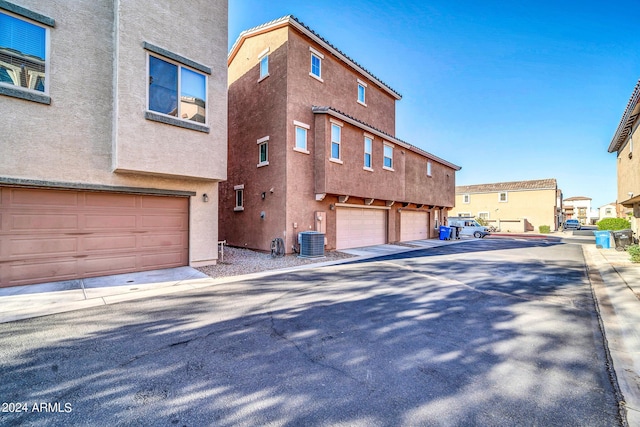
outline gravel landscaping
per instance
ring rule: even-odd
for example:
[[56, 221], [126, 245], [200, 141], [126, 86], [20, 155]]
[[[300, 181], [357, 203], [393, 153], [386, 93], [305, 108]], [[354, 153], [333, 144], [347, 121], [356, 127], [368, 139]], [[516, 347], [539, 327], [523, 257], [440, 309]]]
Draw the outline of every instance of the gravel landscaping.
[[270, 270], [294, 267], [302, 265], [332, 261], [353, 257], [353, 255], [337, 251], [331, 251], [325, 252], [325, 257], [319, 258], [301, 258], [296, 255], [287, 255], [283, 257], [277, 257], [273, 258], [269, 253], [264, 253], [242, 248], [230, 247], [224, 247], [224, 260], [214, 265], [197, 268], [198, 270], [213, 278], [226, 277], [253, 273]]

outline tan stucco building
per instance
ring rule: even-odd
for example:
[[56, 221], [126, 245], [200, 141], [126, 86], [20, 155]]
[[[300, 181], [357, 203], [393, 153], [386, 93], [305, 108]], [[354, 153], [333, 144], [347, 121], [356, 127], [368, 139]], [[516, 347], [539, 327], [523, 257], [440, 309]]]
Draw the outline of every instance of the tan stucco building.
[[492, 226], [501, 231], [512, 232], [539, 231], [540, 225], [547, 225], [553, 230], [557, 230], [560, 225], [562, 210], [562, 193], [558, 188], [556, 179], [542, 179], [537, 180], [505, 182], [462, 186], [456, 186], [456, 205], [448, 216], [467, 216], [485, 219]]
[[326, 249], [345, 248], [433, 237], [435, 227], [454, 203], [455, 173], [459, 167], [395, 137], [395, 104], [402, 96], [291, 15], [242, 32], [228, 56], [229, 76], [229, 164], [228, 181], [220, 185], [220, 236], [231, 245], [268, 251], [273, 238], [283, 238], [287, 253], [297, 247], [298, 232], [319, 231], [326, 234]]
[[0, 37], [0, 115], [4, 120], [0, 148], [0, 287], [186, 265], [196, 266], [216, 263], [218, 234], [218, 181], [226, 179], [227, 131], [227, 0], [187, 0], [180, 2], [133, 1], [19, 0], [7, 1], [0, 1], [0, 22], [5, 34], [22, 34], [18, 37]]
[[[619, 124], [608, 148], [609, 153], [617, 153], [617, 202], [624, 208], [620, 214], [631, 221], [631, 226], [637, 237], [640, 230], [640, 154], [637, 149], [640, 144], [640, 80], [639, 80], [626, 107]], [[634, 151], [634, 141], [636, 146]]]

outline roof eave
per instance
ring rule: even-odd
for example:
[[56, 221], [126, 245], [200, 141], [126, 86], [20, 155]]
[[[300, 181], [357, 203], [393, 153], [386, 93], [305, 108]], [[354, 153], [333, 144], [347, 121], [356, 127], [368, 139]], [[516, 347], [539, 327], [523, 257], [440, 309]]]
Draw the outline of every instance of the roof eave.
[[608, 150], [609, 153], [617, 152], [624, 144], [629, 133], [625, 132], [630, 126], [633, 127], [633, 123], [638, 118], [637, 113], [634, 117], [633, 113], [637, 106], [640, 98], [640, 79], [639, 79], [631, 96], [614, 135], [609, 145]]

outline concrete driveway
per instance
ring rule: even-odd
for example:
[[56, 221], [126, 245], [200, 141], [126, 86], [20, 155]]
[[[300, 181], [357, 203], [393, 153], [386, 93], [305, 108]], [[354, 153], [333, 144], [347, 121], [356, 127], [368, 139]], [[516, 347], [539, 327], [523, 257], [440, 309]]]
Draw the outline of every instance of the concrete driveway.
[[[3, 402], [26, 402], [27, 411], [0, 414], [0, 425], [271, 425], [275, 426], [316, 425], [382, 426], [399, 425], [620, 425], [617, 402], [580, 246], [554, 243], [495, 239], [409, 252], [368, 261], [299, 271], [169, 295], [0, 325], [0, 394]], [[52, 411], [33, 411], [33, 405], [45, 403]]]

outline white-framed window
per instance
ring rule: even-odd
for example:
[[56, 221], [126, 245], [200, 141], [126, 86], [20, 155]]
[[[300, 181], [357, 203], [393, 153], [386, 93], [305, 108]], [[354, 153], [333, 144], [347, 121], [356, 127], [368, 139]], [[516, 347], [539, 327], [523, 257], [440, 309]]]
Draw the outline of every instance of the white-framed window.
[[261, 167], [269, 165], [268, 156], [268, 149], [269, 135], [264, 137], [257, 140], [258, 150], [259, 164], [258, 162], [257, 167]]
[[322, 60], [324, 59], [324, 55], [315, 49], [311, 47], [309, 47], [311, 53], [310, 56], [310, 76], [322, 81]]
[[357, 78], [357, 102], [365, 106], [366, 106], [366, 92], [367, 84], [361, 80]]
[[365, 135], [364, 138], [364, 169], [366, 170], [373, 171], [372, 166], [372, 153], [373, 137], [369, 136], [370, 135]]
[[468, 203], [466, 204], [470, 203], [470, 195], [468, 194], [463, 194], [462, 199], [463, 199], [463, 203]]
[[490, 218], [489, 212], [478, 212], [478, 218], [482, 219], [487, 220]]
[[432, 163], [429, 159], [427, 162], [426, 169], [427, 175], [428, 177], [432, 177]]
[[308, 133], [310, 126], [304, 123], [295, 120], [293, 121], [295, 132], [295, 141], [294, 150], [305, 154], [309, 154], [307, 141]]
[[506, 192], [500, 192], [498, 197], [498, 201], [501, 202], [507, 202], [508, 200], [508, 193]]
[[[148, 51], [148, 111], [175, 118], [179, 121], [202, 123], [206, 124], [207, 77], [205, 73], [190, 67], [185, 63], [197, 64], [179, 56], [145, 44]], [[165, 57], [157, 54], [158, 50], [169, 55]], [[180, 60], [186, 61], [182, 64]]]
[[392, 146], [388, 144], [384, 144], [383, 149], [383, 169], [389, 170], [393, 170], [393, 146]]
[[341, 157], [341, 135], [342, 125], [334, 122], [331, 122], [331, 145], [330, 160], [336, 161], [340, 163], [342, 162]]
[[463, 217], [471, 217], [471, 213], [469, 212], [461, 212], [456, 216]]
[[234, 211], [243, 211], [244, 209], [244, 184], [240, 184], [242, 185], [238, 185], [234, 186], [235, 196], [235, 204]]
[[50, 105], [49, 90], [49, 28], [55, 26], [55, 20], [15, 5], [11, 11], [5, 11], [2, 4], [0, 4], [0, 94], [16, 97]]
[[269, 76], [269, 48], [267, 48], [258, 55], [259, 65], [259, 78], [258, 82]]

